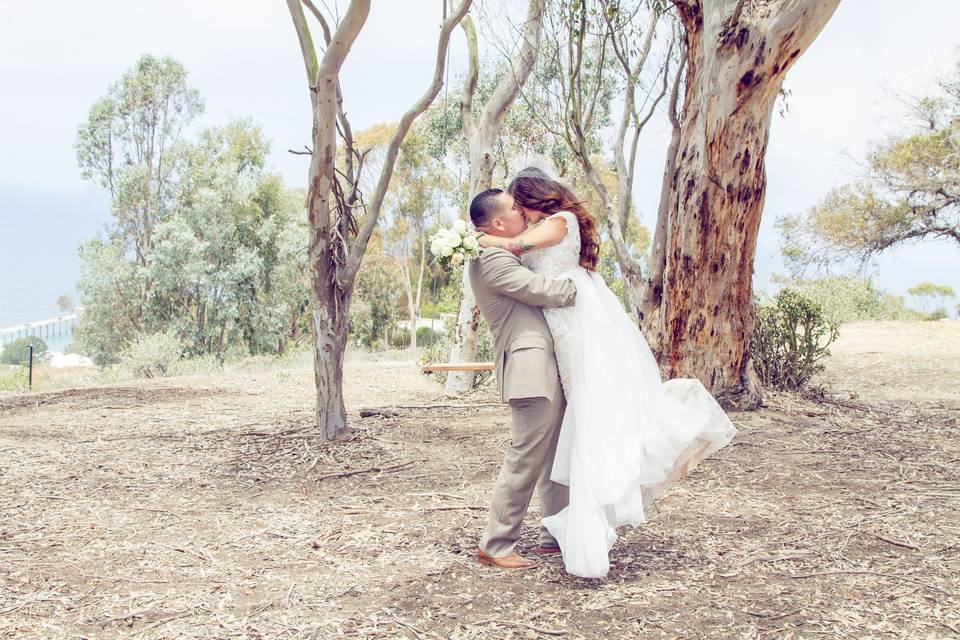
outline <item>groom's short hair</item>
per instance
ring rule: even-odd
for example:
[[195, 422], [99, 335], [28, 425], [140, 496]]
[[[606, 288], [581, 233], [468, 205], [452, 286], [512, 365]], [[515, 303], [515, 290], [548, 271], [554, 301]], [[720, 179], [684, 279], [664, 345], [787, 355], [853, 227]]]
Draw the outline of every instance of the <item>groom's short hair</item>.
[[472, 222], [475, 227], [483, 226], [497, 213], [498, 205], [495, 198], [500, 194], [504, 193], [503, 189], [495, 188], [490, 188], [476, 195], [472, 200], [470, 206], [470, 217]]

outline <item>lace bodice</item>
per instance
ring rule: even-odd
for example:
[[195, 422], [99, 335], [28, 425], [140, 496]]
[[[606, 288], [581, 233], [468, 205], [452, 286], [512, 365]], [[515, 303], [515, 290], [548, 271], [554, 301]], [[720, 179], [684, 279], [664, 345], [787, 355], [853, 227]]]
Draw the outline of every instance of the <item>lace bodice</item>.
[[541, 275], [549, 277], [556, 276], [580, 264], [580, 225], [577, 221], [577, 217], [571, 211], [558, 211], [552, 215], [559, 216], [567, 221], [567, 235], [559, 242], [551, 247], [546, 247], [526, 254], [520, 259], [527, 268]]
[[580, 240], [579, 223], [574, 213], [567, 211], [559, 211], [552, 215], [562, 217], [567, 222], [567, 234], [558, 244], [524, 254], [521, 259], [522, 263], [530, 269], [535, 272], [548, 277], [555, 276], [579, 265]]
[[[529, 252], [521, 256], [521, 262], [531, 270], [546, 277], [554, 277], [579, 265], [580, 239], [579, 224], [575, 215], [568, 211], [560, 211], [552, 215], [563, 217], [567, 224], [567, 234], [558, 244]], [[544, 309], [543, 314], [554, 341], [555, 352], [562, 386], [568, 398], [572, 392], [572, 382], [569, 339], [571, 332], [578, 330], [579, 325], [573, 305], [568, 307]]]

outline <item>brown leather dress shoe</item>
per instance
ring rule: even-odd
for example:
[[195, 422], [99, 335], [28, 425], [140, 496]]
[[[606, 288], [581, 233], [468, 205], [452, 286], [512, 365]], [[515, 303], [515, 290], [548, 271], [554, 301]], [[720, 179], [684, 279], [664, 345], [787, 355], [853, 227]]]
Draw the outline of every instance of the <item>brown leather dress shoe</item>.
[[516, 554], [502, 557], [493, 557], [484, 552], [483, 550], [478, 548], [477, 554], [478, 560], [481, 564], [499, 567], [505, 569], [523, 569], [532, 568], [538, 566], [537, 562], [523, 557]]
[[561, 550], [559, 546], [540, 545], [534, 549], [538, 554], [545, 555], [549, 555], [560, 554]]

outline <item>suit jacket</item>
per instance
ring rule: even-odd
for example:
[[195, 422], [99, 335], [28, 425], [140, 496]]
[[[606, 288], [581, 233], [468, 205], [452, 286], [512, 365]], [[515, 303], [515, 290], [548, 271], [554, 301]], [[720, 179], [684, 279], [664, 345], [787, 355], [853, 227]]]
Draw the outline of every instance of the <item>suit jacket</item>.
[[518, 257], [506, 250], [491, 246], [470, 262], [468, 270], [471, 285], [479, 307], [489, 325], [495, 341], [496, 374], [501, 400], [507, 402], [513, 399], [543, 397], [552, 401], [558, 386], [558, 374], [553, 340], [540, 308], [546, 307], [563, 307], [574, 303], [576, 292], [573, 282], [545, 278], [524, 267]]

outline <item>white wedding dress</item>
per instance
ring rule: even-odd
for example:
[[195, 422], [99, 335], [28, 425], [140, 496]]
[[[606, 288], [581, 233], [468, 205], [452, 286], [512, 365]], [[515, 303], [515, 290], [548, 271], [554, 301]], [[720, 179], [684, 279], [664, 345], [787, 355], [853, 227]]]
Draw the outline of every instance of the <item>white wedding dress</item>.
[[542, 310], [554, 340], [560, 377], [567, 400], [551, 480], [570, 486], [570, 504], [559, 513], [543, 519], [543, 524], [559, 542], [566, 571], [579, 577], [605, 577], [609, 570], [608, 552], [618, 537], [614, 528], [620, 525], [639, 525], [645, 521], [645, 508], [674, 481], [687, 474], [698, 462], [728, 444], [736, 433], [735, 427], [705, 387], [697, 379], [674, 379], [662, 383], [657, 363], [644, 337], [600, 276], [579, 266], [580, 237], [577, 219], [570, 211], [554, 213], [567, 221], [567, 234], [559, 244], [524, 254], [522, 263], [543, 276], [573, 280], [577, 289], [575, 306]]

